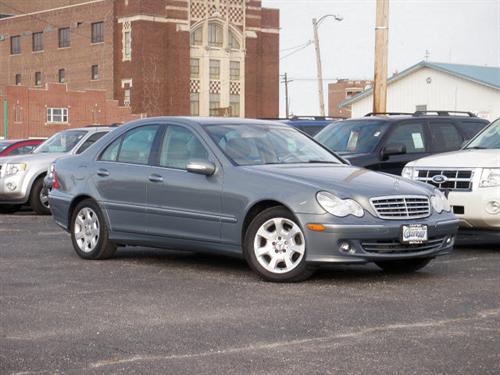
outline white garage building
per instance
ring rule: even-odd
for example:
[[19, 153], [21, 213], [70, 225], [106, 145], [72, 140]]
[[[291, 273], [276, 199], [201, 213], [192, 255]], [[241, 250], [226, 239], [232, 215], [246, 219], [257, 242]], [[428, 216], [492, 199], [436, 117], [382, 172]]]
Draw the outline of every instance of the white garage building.
[[[500, 67], [493, 67], [440, 63], [423, 61], [391, 77], [388, 81], [387, 112], [413, 112], [417, 110], [443, 110], [468, 111], [486, 119], [493, 120], [500, 117]], [[372, 103], [373, 97], [371, 87], [340, 104], [340, 108], [348, 105], [352, 105], [352, 117], [360, 117], [372, 111]]]

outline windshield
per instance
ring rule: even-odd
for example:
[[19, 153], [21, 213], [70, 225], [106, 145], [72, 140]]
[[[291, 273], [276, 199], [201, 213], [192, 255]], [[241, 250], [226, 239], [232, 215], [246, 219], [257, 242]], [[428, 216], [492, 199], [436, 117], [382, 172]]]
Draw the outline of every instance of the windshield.
[[11, 143], [7, 142], [0, 142], [0, 152], [4, 151]]
[[87, 131], [66, 131], [57, 133], [48, 139], [35, 149], [34, 153], [66, 153], [71, 151], [87, 133]]
[[490, 125], [465, 147], [465, 149], [500, 149], [500, 118]]
[[369, 120], [355, 121], [347, 120], [330, 125], [315, 136], [316, 140], [335, 152], [358, 153], [368, 153], [373, 152], [382, 136], [388, 128], [388, 123], [380, 120]]
[[206, 131], [227, 157], [237, 165], [290, 164], [299, 163], [328, 163], [343, 164], [338, 158], [309, 138], [293, 128], [257, 124], [247, 125], [221, 125], [205, 126]]

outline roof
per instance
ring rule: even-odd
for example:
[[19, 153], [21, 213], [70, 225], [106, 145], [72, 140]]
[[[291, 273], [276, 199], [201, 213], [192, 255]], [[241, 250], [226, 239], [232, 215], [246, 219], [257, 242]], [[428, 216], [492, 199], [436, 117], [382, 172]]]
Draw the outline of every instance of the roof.
[[157, 117], [150, 117], [131, 121], [126, 124], [135, 123], [133, 124], [155, 122], [162, 123], [175, 122], [185, 124], [197, 124], [202, 126], [213, 125], [243, 125], [247, 124], [258, 125], [269, 125], [288, 126], [278, 121], [241, 118], [233, 117], [209, 117], [187, 116], [159, 116]]
[[[445, 73], [449, 74], [456, 77], [474, 82], [481, 85], [500, 90], [500, 67], [494, 67], [458, 64], [444, 63], [421, 61], [388, 79], [388, 85], [403, 78], [416, 71], [423, 68], [428, 68]], [[342, 102], [338, 107], [343, 107], [372, 94], [374, 88], [369, 88], [352, 97], [349, 99]]]

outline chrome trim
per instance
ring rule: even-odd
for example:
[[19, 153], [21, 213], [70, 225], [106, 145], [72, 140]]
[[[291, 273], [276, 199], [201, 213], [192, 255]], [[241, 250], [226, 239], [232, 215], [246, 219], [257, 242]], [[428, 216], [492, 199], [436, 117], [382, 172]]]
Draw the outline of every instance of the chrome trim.
[[[416, 219], [429, 217], [431, 214], [431, 206], [429, 197], [422, 195], [393, 195], [391, 196], [379, 196], [370, 198], [369, 201], [374, 211], [379, 218], [386, 220]], [[412, 203], [413, 211], [409, 211], [408, 203]], [[408, 202], [409, 199], [418, 199], [422, 201]], [[381, 202], [377, 203], [376, 201], [384, 201], [387, 200], [392, 200], [396, 202]], [[392, 205], [392, 206], [397, 205], [400, 207], [388, 207]], [[386, 207], [379, 207], [384, 204]]]
[[[475, 171], [473, 168], [455, 167], [446, 168], [426, 167], [415, 167], [413, 179], [422, 182], [430, 184], [441, 190], [458, 191], [472, 191], [473, 185], [473, 180], [475, 175]], [[469, 172], [471, 177], [458, 177], [459, 172]], [[438, 176], [443, 176], [444, 180], [441, 182], [437, 182], [432, 179]], [[456, 186], [459, 183], [467, 183], [468, 187], [464, 188]], [[420, 172], [425, 172], [426, 176], [422, 177], [418, 176]], [[429, 176], [430, 172], [435, 172], [439, 174], [433, 176]], [[456, 177], [449, 177], [445, 174], [452, 174], [454, 173]], [[447, 187], [451, 183], [454, 187]], [[446, 187], [442, 185], [447, 184]]]

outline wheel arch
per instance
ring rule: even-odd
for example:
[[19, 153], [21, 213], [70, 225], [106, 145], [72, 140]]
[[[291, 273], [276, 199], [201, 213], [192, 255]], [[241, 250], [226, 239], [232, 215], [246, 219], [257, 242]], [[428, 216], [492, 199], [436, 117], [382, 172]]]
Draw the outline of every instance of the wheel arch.
[[[68, 224], [68, 228], [70, 228], [71, 224], [72, 217], [75, 209], [78, 204], [83, 201], [88, 199], [92, 200], [98, 204], [100, 206], [97, 202], [92, 196], [86, 194], [82, 194], [75, 197], [74, 197], [69, 206], [68, 211], [68, 215], [67, 219]], [[103, 215], [106, 221], [107, 217], [103, 211]]]

